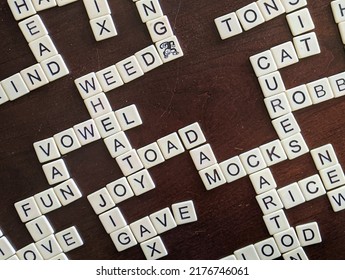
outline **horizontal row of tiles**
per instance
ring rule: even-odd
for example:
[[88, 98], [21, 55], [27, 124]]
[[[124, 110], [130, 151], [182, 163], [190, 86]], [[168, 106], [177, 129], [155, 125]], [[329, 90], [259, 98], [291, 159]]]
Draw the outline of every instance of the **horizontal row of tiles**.
[[21, 20], [36, 14], [37, 12], [48, 9], [58, 6], [64, 6], [71, 3], [78, 1], [76, 0], [51, 0], [47, 1], [37, 0], [7, 0], [7, 2], [11, 10], [14, 17], [17, 21]]
[[15, 260], [66, 260], [67, 258], [66, 253], [79, 247], [83, 245], [83, 241], [78, 232], [75, 226], [73, 226], [55, 234], [51, 234], [40, 240], [34, 243], [32, 243], [16, 251], [9, 241], [5, 236], [0, 238], [0, 259]]
[[301, 59], [319, 54], [321, 52], [318, 40], [315, 32], [311, 32], [300, 36], [294, 37], [292, 41], [288, 41], [275, 46], [268, 50], [263, 51], [250, 57], [249, 59], [257, 78], [271, 73], [299, 62], [299, 59]]
[[318, 225], [315, 221], [310, 223], [296, 226], [295, 229], [291, 227], [275, 234], [271, 237], [262, 241], [244, 247], [235, 251], [233, 255], [228, 256], [222, 259], [229, 260], [271, 260], [279, 258], [283, 253], [283, 258], [286, 260], [306, 260], [308, 259], [302, 247], [308, 246], [320, 243], [322, 242], [322, 240]]
[[259, 25], [285, 13], [289, 13], [286, 17], [292, 34], [295, 36], [309, 31], [314, 29], [314, 24], [307, 8], [295, 11], [307, 5], [307, 0], [300, 0], [293, 2], [286, 0], [258, 0], [260, 1], [253, 2], [239, 9], [235, 12], [232, 12], [217, 18], [214, 21], [222, 40], [226, 39], [242, 33], [243, 31], [247, 31]]

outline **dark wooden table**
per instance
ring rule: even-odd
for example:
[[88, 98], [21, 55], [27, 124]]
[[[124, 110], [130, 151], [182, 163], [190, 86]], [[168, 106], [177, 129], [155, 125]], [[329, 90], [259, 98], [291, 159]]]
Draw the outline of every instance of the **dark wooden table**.
[[[160, 0], [162, 9], [168, 17], [184, 51], [184, 57], [164, 65], [136, 80], [108, 93], [107, 96], [114, 110], [136, 103], [144, 124], [127, 132], [132, 147], [139, 148], [194, 122], [198, 121], [219, 162], [278, 138], [265, 107], [262, 93], [249, 61], [250, 56], [293, 39], [284, 15], [233, 38], [222, 41], [213, 22], [215, 18], [242, 7], [252, 1]], [[94, 40], [82, 1], [44, 11], [39, 13], [70, 71], [69, 75], [16, 100], [0, 106], [0, 228], [18, 250], [33, 241], [16, 213], [14, 203], [49, 188], [32, 144], [90, 118], [73, 80], [92, 71], [98, 71], [127, 57], [152, 43], [146, 28], [141, 22], [133, 1], [109, 1], [119, 36], [100, 42]], [[180, 226], [161, 235], [169, 253], [166, 259], [219, 259], [244, 246], [255, 243], [269, 237], [248, 176], [210, 191], [206, 191], [189, 155], [185, 153], [149, 170], [157, 188], [141, 196], [132, 198], [119, 204], [128, 224], [174, 203], [190, 199], [194, 201], [198, 217], [198, 222]], [[110, 156], [103, 141], [98, 141], [62, 157], [84, 196], [78, 201], [47, 214], [48, 218], [57, 232], [73, 225], [77, 227], [85, 243], [82, 247], [68, 253], [70, 259], [144, 259], [140, 245], [118, 253], [86, 198], [91, 193], [122, 176], [120, 169]], [[345, 71], [345, 54], [337, 26], [334, 22], [329, 1], [322, 0], [308, 2], [308, 7], [313, 18], [322, 54], [305, 59], [281, 71], [286, 87], [289, 88]], [[345, 211], [334, 213], [327, 197], [323, 196], [286, 211], [291, 226], [315, 221], [319, 224], [323, 243], [304, 248], [310, 259], [345, 259]], [[294, 112], [310, 150], [331, 142], [341, 164], [345, 167], [345, 98], [338, 98]], [[36, 62], [6, 2], [0, 1], [0, 80], [5, 79]], [[271, 169], [279, 188], [318, 172], [309, 153], [300, 158], [274, 165]]]

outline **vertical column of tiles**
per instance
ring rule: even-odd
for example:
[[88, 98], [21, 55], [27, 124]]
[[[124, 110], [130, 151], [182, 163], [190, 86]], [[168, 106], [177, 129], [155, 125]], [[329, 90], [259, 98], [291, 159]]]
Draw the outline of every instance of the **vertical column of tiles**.
[[89, 22], [93, 32], [96, 41], [101, 41], [113, 37], [117, 35], [117, 31], [114, 22], [112, 18], [111, 11], [107, 0], [94, 0], [96, 1], [83, 0], [88, 16], [90, 21]]

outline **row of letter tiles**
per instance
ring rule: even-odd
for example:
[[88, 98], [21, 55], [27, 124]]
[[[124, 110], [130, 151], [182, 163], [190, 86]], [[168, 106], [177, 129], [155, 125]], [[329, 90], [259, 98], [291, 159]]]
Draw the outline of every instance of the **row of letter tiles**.
[[48, 235], [48, 236], [34, 243], [32, 243], [22, 248], [16, 252], [16, 256], [21, 260], [37, 260], [60, 259], [67, 259], [66, 255], [64, 254], [79, 247], [83, 245], [83, 241], [80, 236], [75, 226], [73, 226], [55, 234]]
[[84, 100], [102, 92], [107, 92], [132, 81], [137, 78], [143, 76], [146, 72], [150, 71], [163, 64], [184, 55], [176, 37], [174, 36], [157, 42], [155, 46], [151, 45], [139, 51], [134, 55], [127, 58], [113, 65], [101, 70], [96, 73], [90, 73], [75, 80], [76, 87]]
[[19, 216], [22, 222], [27, 222], [39, 217], [43, 214], [50, 212], [56, 209], [69, 204], [82, 197], [82, 195], [78, 188], [73, 179], [70, 179], [54, 187], [41, 192], [33, 196], [15, 203], [14, 205]]
[[[259, 1], [251, 3], [241, 8], [235, 12], [230, 13], [217, 18], [214, 20], [221, 38], [223, 40], [239, 34], [243, 32], [243, 30], [247, 31], [265, 22], [285, 13], [290, 13], [307, 5], [307, 0], [292, 2], [288, 0], [259, 0]], [[288, 15], [287, 18], [292, 34], [300, 34], [308, 31], [314, 28], [308, 9], [304, 9]], [[299, 20], [298, 24], [294, 21]]]
[[269, 74], [278, 70], [296, 63], [301, 59], [315, 55], [321, 52], [317, 37], [314, 31], [300, 36], [294, 37], [292, 42], [290, 41], [281, 44], [271, 48], [270, 50], [267, 50], [257, 54], [250, 57], [250, 61], [257, 77], [260, 77]]
[[62, 55], [56, 55], [39, 63], [29, 67], [14, 75], [0, 82], [0, 105], [10, 100], [12, 101], [27, 94], [32, 91], [47, 84], [68, 74], [69, 72], [61, 56]]
[[308, 246], [320, 243], [322, 242], [322, 240], [318, 225], [316, 222], [296, 226], [296, 230], [290, 227], [272, 235], [274, 236], [264, 240], [247, 246], [235, 251], [233, 255], [226, 258], [241, 260], [272, 260], [278, 258], [283, 254], [283, 258], [287, 260], [298, 259], [307, 259], [305, 253], [301, 254], [303, 251], [302, 247]]
[[28, 17], [36, 14], [36, 12], [44, 10], [58, 6], [62, 6], [78, 1], [76, 0], [51, 0], [47, 1], [37, 0], [7, 0], [11, 10], [14, 17], [17, 21], [24, 19]]

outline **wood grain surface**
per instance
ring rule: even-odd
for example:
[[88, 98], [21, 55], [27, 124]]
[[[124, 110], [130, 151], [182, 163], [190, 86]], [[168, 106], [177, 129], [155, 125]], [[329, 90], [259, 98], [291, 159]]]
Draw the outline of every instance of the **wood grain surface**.
[[[126, 133], [134, 148], [139, 148], [194, 122], [199, 123], [219, 162], [278, 138], [264, 104], [262, 93], [248, 57], [293, 39], [284, 15], [232, 38], [221, 41], [214, 22], [215, 18], [240, 8], [252, 2], [248, 0], [211, 1], [203, 0], [160, 0], [161, 5], [184, 51], [184, 57], [168, 63], [119, 88], [106, 94], [114, 110], [133, 104], [137, 106], [144, 124]], [[32, 144], [90, 118], [85, 106], [74, 84], [75, 79], [90, 72], [97, 71], [128, 57], [152, 43], [146, 27], [142, 22], [132, 1], [108, 0], [119, 36], [96, 43], [89, 25], [87, 16], [82, 0], [66, 6], [39, 12], [59, 52], [63, 57], [70, 71], [69, 75], [12, 102], [8, 102], [0, 106], [0, 226], [15, 248], [19, 249], [32, 242], [32, 238], [19, 218], [13, 204], [44, 190], [49, 187]], [[118, 205], [129, 223], [180, 201], [193, 200], [198, 217], [198, 222], [180, 226], [161, 235], [169, 254], [165, 259], [220, 259], [247, 245], [266, 239], [269, 235], [262, 218], [262, 213], [255, 199], [255, 192], [248, 176], [207, 192], [187, 152], [149, 170], [156, 185], [155, 189], [143, 195], [126, 200]], [[67, 254], [70, 259], [145, 259], [139, 245], [119, 253], [85, 197], [123, 175], [101, 139], [63, 157], [84, 197], [46, 215], [56, 232], [75, 225], [85, 242], [83, 246]], [[345, 70], [345, 54], [337, 26], [334, 22], [329, 1], [308, 1], [308, 7], [314, 21], [322, 53], [280, 70], [286, 87], [290, 88], [341, 72]], [[285, 211], [291, 226], [317, 221], [323, 238], [323, 243], [303, 248], [310, 259], [345, 259], [345, 211], [334, 213], [326, 195]], [[341, 164], [345, 167], [345, 97], [312, 106], [294, 113], [310, 150], [331, 142]], [[0, 1], [0, 81], [36, 63], [36, 62], [6, 2]], [[279, 188], [318, 173], [309, 153], [296, 159], [275, 165], [271, 169]]]

